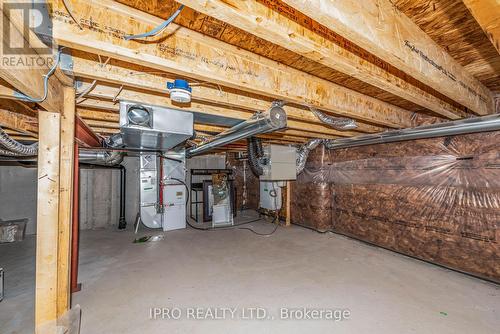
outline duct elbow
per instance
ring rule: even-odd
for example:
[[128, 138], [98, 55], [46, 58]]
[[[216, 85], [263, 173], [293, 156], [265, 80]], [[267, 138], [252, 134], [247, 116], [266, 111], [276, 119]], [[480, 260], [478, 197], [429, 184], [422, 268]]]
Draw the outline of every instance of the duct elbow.
[[298, 175], [303, 172], [309, 153], [320, 144], [323, 143], [323, 139], [312, 139], [305, 144], [299, 148], [297, 150], [296, 171]]

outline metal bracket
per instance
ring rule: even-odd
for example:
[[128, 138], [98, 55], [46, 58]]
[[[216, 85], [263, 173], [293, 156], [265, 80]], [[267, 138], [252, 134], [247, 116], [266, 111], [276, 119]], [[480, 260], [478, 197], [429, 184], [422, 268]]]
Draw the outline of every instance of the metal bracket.
[[282, 100], [276, 100], [272, 102], [271, 107], [281, 107], [285, 106], [286, 102]]
[[60, 55], [60, 61], [59, 65], [61, 70], [66, 74], [72, 76], [73, 76], [73, 70], [74, 64], [73, 59], [71, 54], [69, 54], [62, 52]]

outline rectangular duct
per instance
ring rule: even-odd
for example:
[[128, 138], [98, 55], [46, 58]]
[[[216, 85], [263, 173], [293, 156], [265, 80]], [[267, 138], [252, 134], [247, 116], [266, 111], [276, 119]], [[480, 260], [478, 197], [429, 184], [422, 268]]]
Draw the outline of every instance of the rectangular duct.
[[193, 136], [193, 113], [168, 108], [150, 105], [140, 104], [128, 101], [120, 101], [120, 130], [123, 137], [123, 142], [128, 148], [166, 151], [182, 143]]

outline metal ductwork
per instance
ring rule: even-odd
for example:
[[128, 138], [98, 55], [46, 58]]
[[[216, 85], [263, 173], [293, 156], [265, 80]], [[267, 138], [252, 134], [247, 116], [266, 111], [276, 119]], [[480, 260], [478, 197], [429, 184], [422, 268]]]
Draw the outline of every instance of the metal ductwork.
[[355, 120], [350, 118], [340, 117], [329, 116], [313, 107], [310, 106], [309, 108], [312, 113], [322, 122], [338, 130], [352, 130], [358, 127]]
[[355, 137], [330, 140], [324, 140], [323, 143], [327, 149], [337, 149], [376, 144], [429, 138], [464, 134], [500, 130], [500, 115], [496, 115], [492, 115], [466, 119], [406, 129], [390, 131], [382, 133], [359, 136]]
[[262, 164], [260, 160], [263, 156], [263, 151], [262, 144], [260, 139], [255, 137], [251, 137], [247, 139], [247, 152], [249, 165], [251, 170], [254, 175], [258, 177], [263, 174], [263, 168]]
[[305, 167], [306, 162], [310, 151], [317, 147], [317, 146], [323, 142], [323, 140], [321, 139], [313, 139], [308, 141], [308, 142], [297, 149], [296, 170], [297, 175], [301, 173]]
[[79, 162], [82, 163], [101, 165], [108, 166], [112, 166], [120, 164], [123, 160], [123, 152], [115, 151], [107, 152], [109, 151], [101, 151], [89, 150], [79, 149]]
[[[11, 158], [23, 159], [31, 156], [34, 161], [38, 153], [38, 143], [26, 145], [17, 141], [12, 138], [0, 127], [0, 156]], [[82, 163], [96, 164], [100, 165], [109, 166], [117, 165], [121, 163], [123, 159], [123, 153], [117, 151], [111, 152], [80, 149], [79, 154], [79, 161]], [[115, 141], [120, 141], [120, 138], [115, 136]]]
[[249, 119], [240, 123], [233, 127], [213, 137], [207, 142], [196, 147], [191, 148], [186, 151], [186, 157], [192, 157], [204, 153], [210, 150], [238, 140], [244, 139], [253, 136], [278, 130], [287, 126], [287, 118], [286, 113], [282, 107], [274, 105], [266, 112], [256, 114]]
[[30, 145], [26, 145], [19, 142], [13, 139], [0, 127], [0, 155], [15, 156], [32, 156], [37, 155], [38, 151], [38, 142]]
[[[170, 108], [152, 105], [140, 104], [128, 101], [120, 101], [120, 129], [121, 137], [119, 143], [130, 149], [135, 149], [161, 151], [166, 151], [171, 149], [191, 138], [193, 135], [193, 122], [194, 116], [192, 113]], [[116, 142], [115, 137], [112, 142]]]
[[297, 150], [297, 175], [303, 171], [309, 152], [321, 143], [328, 149], [338, 149], [369, 145], [421, 139], [456, 135], [500, 130], [500, 115], [492, 115], [454, 121], [406, 129], [390, 131], [382, 133], [366, 135], [355, 137], [330, 140], [314, 139], [305, 144]]

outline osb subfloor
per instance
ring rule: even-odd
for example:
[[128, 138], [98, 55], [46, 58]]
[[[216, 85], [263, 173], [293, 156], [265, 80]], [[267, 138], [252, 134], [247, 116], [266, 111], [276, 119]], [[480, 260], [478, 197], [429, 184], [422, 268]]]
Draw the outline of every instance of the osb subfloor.
[[[261, 237], [245, 230], [233, 230], [206, 232], [193, 229], [168, 232], [163, 241], [138, 244], [131, 243], [134, 237], [132, 231], [120, 232], [115, 230], [85, 231], [81, 234], [80, 280], [84, 290], [75, 294], [73, 302], [82, 306], [82, 334], [108, 333], [284, 333], [324, 332], [347, 333], [492, 333], [500, 327], [500, 290], [499, 286], [332, 234], [321, 234], [298, 227], [278, 229], [272, 237]], [[6, 269], [6, 297], [0, 304], [0, 333], [32, 333], [34, 282], [34, 237], [28, 237], [23, 243], [0, 245], [0, 265]], [[320, 309], [342, 308], [351, 311], [350, 319], [338, 322], [330, 320], [279, 320], [281, 307]], [[234, 320], [186, 320], [187, 309], [217, 307], [237, 308]], [[179, 320], [150, 320], [151, 307], [180, 308], [182, 313]], [[242, 312], [252, 307], [262, 307], [273, 320], [241, 320]], [[252, 227], [261, 232], [269, 231], [273, 227], [268, 223], [252, 223]], [[142, 231], [151, 234], [155, 231]]]

